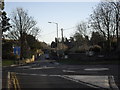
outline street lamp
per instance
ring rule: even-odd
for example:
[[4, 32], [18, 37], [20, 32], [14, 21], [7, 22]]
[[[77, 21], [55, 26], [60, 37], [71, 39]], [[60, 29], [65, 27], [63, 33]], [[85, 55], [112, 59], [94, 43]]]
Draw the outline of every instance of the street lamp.
[[[47, 22], [50, 23], [56, 24], [57, 32], [57, 49], [58, 47], [58, 23], [54, 22]], [[57, 50], [57, 54], [58, 56], [58, 52]]]
[[53, 22], [49, 22], [47, 23], [52, 23], [56, 24], [57, 32], [57, 40], [58, 38], [58, 23]]

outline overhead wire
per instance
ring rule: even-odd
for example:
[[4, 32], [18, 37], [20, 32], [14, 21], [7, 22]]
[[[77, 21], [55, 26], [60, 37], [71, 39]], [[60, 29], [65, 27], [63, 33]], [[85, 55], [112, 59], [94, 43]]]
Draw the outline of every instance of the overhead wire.
[[70, 28], [64, 29], [62, 30], [67, 30], [72, 29], [77, 27], [72, 27]]
[[[41, 36], [45, 36], [49, 34], [53, 34], [57, 32], [55, 31], [51, 31], [53, 32], [50, 32], [46, 34], [45, 34]], [[64, 29], [63, 27], [63, 29], [64, 31], [75, 28], [77, 27], [70, 27], [72, 28], [68, 28]], [[59, 30], [61, 30], [60, 28]]]
[[46, 34], [41, 35], [44, 36], [51, 34], [54, 34], [56, 32], [54, 31], [50, 32]]

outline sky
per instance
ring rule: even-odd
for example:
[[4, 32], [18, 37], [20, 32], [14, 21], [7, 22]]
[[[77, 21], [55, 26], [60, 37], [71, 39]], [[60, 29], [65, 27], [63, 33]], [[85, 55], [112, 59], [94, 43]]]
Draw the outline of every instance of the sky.
[[58, 23], [58, 33], [59, 33], [58, 37], [61, 38], [61, 28], [63, 28], [64, 32], [64, 37], [68, 37], [68, 38], [73, 35], [76, 30], [75, 26], [82, 21], [87, 21], [89, 19], [89, 15], [92, 14], [93, 10], [93, 8], [95, 8], [99, 2], [5, 2], [5, 9], [4, 9], [7, 13], [8, 17], [11, 17], [11, 12], [17, 8], [17, 7], [21, 7], [25, 10], [29, 10], [28, 11], [29, 16], [35, 17], [33, 18], [37, 21], [37, 25], [41, 30], [41, 31], [38, 36], [38, 40], [43, 41], [49, 44], [54, 40], [57, 35], [57, 31], [56, 24], [52, 23], [47, 23], [49, 22], [53, 22]]

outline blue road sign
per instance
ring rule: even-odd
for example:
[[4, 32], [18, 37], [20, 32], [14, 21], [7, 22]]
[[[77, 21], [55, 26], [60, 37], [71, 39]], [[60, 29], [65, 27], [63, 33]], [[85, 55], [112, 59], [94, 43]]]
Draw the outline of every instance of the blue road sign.
[[13, 48], [13, 52], [15, 55], [19, 55], [20, 57], [20, 47], [17, 46]]

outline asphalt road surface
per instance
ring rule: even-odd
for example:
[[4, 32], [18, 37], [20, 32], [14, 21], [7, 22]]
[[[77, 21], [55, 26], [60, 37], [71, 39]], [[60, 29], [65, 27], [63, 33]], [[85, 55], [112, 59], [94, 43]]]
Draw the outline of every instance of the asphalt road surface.
[[[63, 65], [56, 62], [52, 60], [43, 60], [39, 61], [36, 61], [33, 63], [20, 66], [6, 67], [3, 68], [3, 88], [8, 88], [8, 81], [7, 83], [8, 77], [8, 72], [15, 72], [18, 83], [21, 89], [30, 88], [51, 88], [78, 88], [101, 90], [118, 90], [119, 85], [119, 80], [120, 78], [118, 77], [119, 73], [118, 74], [119, 65]], [[112, 80], [109, 79], [113, 78], [112, 79]], [[113, 85], [110, 84], [112, 83]], [[113, 86], [115, 87], [112, 87]]]

